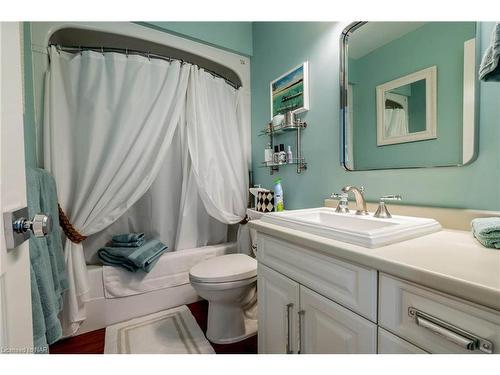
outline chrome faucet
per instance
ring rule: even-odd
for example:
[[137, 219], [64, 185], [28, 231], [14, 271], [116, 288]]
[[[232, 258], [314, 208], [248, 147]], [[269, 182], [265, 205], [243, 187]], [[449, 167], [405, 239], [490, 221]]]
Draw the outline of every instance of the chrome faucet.
[[369, 214], [366, 207], [366, 202], [364, 196], [364, 187], [359, 188], [355, 186], [346, 186], [342, 188], [342, 192], [345, 193], [353, 192], [356, 202], [356, 212], [354, 212], [358, 215], [367, 215]]

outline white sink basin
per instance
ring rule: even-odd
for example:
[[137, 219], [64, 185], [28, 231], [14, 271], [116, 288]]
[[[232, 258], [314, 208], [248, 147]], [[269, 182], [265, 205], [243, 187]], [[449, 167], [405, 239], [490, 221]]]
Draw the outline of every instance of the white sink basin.
[[317, 208], [287, 211], [263, 215], [262, 221], [292, 229], [298, 230], [332, 239], [370, 248], [374, 248], [418, 237], [441, 230], [441, 225], [434, 219], [400, 216], [395, 215], [390, 219], [375, 218], [372, 213], [368, 215], [356, 215], [352, 210], [349, 214], [335, 213], [335, 209], [323, 207]]

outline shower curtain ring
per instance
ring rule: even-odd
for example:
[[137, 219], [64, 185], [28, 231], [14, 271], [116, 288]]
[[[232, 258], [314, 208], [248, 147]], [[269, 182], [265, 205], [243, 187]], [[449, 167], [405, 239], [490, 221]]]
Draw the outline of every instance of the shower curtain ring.
[[101, 52], [103, 55], [104, 57], [104, 49], [102, 45], [101, 47]]
[[126, 52], [126, 56], [128, 59], [129, 52], [128, 54], [128, 49], [127, 47], [125, 51]]
[[150, 52], [147, 52], [147, 57], [149, 61], [151, 61], [150, 54]]
[[83, 54], [83, 49], [81, 45], [79, 47], [81, 57]]

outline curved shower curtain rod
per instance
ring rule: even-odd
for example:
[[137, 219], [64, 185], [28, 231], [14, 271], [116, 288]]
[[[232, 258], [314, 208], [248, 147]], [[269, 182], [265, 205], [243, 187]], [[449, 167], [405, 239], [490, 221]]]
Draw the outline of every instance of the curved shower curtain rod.
[[[205, 67], [203, 67], [197, 64], [183, 59], [165, 56], [133, 49], [122, 48], [106, 47], [82, 46], [63, 46], [56, 44], [49, 44], [48, 47], [55, 46], [58, 52], [63, 51], [71, 53], [80, 53], [84, 51], [91, 51], [103, 53], [106, 52], [110, 52], [121, 53], [127, 55], [138, 55], [146, 57], [149, 59], [159, 59], [171, 62], [174, 61], [179, 61], [182, 63], [188, 63], [206, 71], [208, 73], [215, 77], [223, 79], [229, 85], [236, 89], [240, 89], [241, 84], [236, 83], [217, 73]], [[49, 58], [50, 60], [50, 53]]]

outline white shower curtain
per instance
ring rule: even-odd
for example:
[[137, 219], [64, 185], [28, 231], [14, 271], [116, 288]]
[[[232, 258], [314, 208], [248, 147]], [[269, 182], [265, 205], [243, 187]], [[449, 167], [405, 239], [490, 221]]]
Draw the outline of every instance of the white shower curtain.
[[[236, 223], [244, 217], [246, 204], [247, 172], [249, 149], [247, 124], [241, 120], [240, 93], [221, 80], [194, 66], [138, 56], [87, 51], [80, 54], [59, 53], [53, 46], [50, 51], [50, 70], [46, 78], [44, 137], [44, 165], [55, 177], [61, 206], [75, 228], [83, 235], [89, 236], [106, 229], [124, 214], [145, 213], [153, 221], [153, 205], [158, 216], [168, 215], [165, 231], [171, 235], [175, 232], [175, 248], [190, 247], [192, 242], [200, 243], [214, 241], [225, 228], [221, 223]], [[66, 294], [62, 321], [65, 335], [74, 333], [86, 317], [85, 303], [88, 299], [89, 286], [82, 244], [75, 244], [67, 240], [64, 247], [70, 287]], [[174, 186], [169, 179], [174, 179], [179, 184], [170, 191], [163, 189]], [[181, 196], [179, 206], [175, 208], [175, 199]], [[157, 205], [166, 202], [163, 210]], [[167, 168], [161, 176], [158, 171]], [[174, 138], [175, 147], [170, 148]], [[132, 207], [142, 197], [141, 202]]]
[[248, 182], [248, 167], [246, 157], [246, 150], [242, 148], [245, 136], [243, 127], [233, 125], [238, 123], [238, 110], [240, 97], [234, 88], [228, 85], [221, 79], [216, 79], [202, 70], [193, 66], [190, 73], [187, 93], [186, 116], [186, 128], [189, 153], [191, 157], [192, 169], [202, 200], [209, 214], [221, 222], [229, 224], [238, 223], [246, 215]]
[[408, 124], [406, 112], [404, 109], [395, 108], [393, 109], [385, 109], [384, 119], [385, 123], [385, 136], [386, 138], [402, 136], [407, 135], [409, 131], [408, 128]]
[[[184, 107], [189, 67], [176, 62], [169, 63], [162, 60], [151, 60], [141, 57], [110, 53], [103, 54], [89, 51], [78, 54], [59, 52], [52, 46], [50, 53], [50, 69], [46, 81], [46, 99], [44, 130], [44, 167], [53, 174], [57, 184], [60, 204], [73, 225], [82, 234], [87, 236], [102, 230], [117, 219], [147, 191], [155, 179], [171, 141]], [[82, 245], [67, 240], [65, 244], [65, 255], [70, 288], [65, 297], [65, 306], [62, 318], [64, 334], [72, 334], [85, 318], [84, 304], [88, 299], [89, 287]]]

